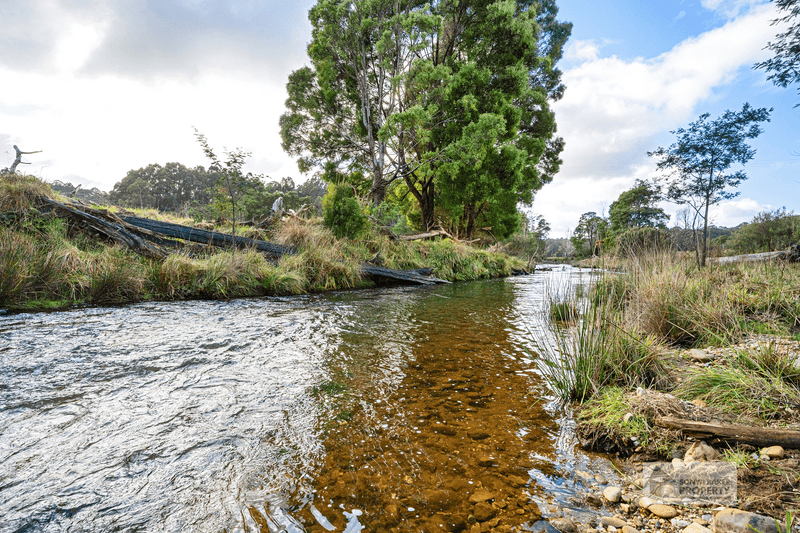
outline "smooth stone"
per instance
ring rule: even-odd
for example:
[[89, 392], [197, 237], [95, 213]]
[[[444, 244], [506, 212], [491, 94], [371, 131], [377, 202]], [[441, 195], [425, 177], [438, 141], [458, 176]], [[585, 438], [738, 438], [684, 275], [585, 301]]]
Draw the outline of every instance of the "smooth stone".
[[596, 507], [602, 506], [602, 501], [596, 494], [592, 493], [588, 493], [586, 496], [586, 502], [591, 505], [594, 506], [598, 506]]
[[706, 527], [698, 523], [692, 523], [681, 531], [684, 533], [712, 533], [712, 531]]
[[653, 514], [661, 518], [668, 519], [674, 518], [678, 514], [677, 510], [673, 507], [669, 505], [661, 504], [652, 504], [646, 508]]
[[656, 503], [655, 501], [650, 498], [645, 496], [645, 497], [640, 498], [639, 502], [638, 503], [639, 507], [646, 509], [648, 509], [650, 505], [652, 505]]
[[490, 456], [484, 455], [479, 455], [477, 458], [478, 465], [484, 467], [488, 467], [493, 465], [494, 461]]
[[701, 526], [705, 527], [709, 525], [709, 522], [701, 518], [695, 518], [693, 521], [693, 523], [699, 524]]
[[608, 484], [608, 482], [606, 478], [601, 474], [599, 474], [594, 477], [594, 478], [596, 482], [602, 485], [604, 485]]
[[784, 449], [780, 446], [770, 446], [772, 447], [765, 448], [761, 450], [761, 455], [767, 456], [771, 459], [783, 459], [785, 455]]
[[591, 483], [594, 479], [592, 475], [587, 472], [581, 471], [576, 471], [575, 474], [577, 478], [579, 478], [583, 481], [589, 483]]
[[635, 528], [627, 525], [622, 528], [622, 533], [639, 533], [639, 531]]
[[611, 486], [604, 488], [603, 495], [606, 500], [612, 503], [619, 503], [621, 499], [621, 489], [618, 487]]
[[776, 522], [773, 518], [737, 509], [724, 509], [716, 514], [714, 520], [714, 529], [715, 533], [753, 533], [754, 530], [763, 533], [779, 533]]
[[534, 533], [560, 533], [550, 522], [543, 520], [539, 520], [532, 525], [530, 530]]
[[703, 441], [694, 442], [687, 451], [684, 457], [684, 463], [687, 463], [691, 461], [713, 461], [719, 459], [719, 453], [713, 448]]
[[562, 517], [560, 518], [553, 518], [549, 520], [550, 524], [562, 533], [578, 533], [578, 529], [574, 521], [569, 518]]
[[467, 433], [470, 438], [474, 440], [483, 440], [491, 436], [489, 435], [491, 434], [481, 431], [468, 431]]
[[626, 514], [630, 513], [630, 505], [625, 503], [621, 503], [619, 506], [621, 511]]
[[714, 355], [699, 349], [692, 349], [688, 351], [688, 354], [694, 362], [704, 363], [714, 361], [717, 357]]
[[675, 518], [670, 521], [673, 527], [678, 528], [684, 528], [689, 526], [691, 523], [687, 520]]
[[603, 516], [600, 520], [601, 525], [605, 527], [612, 526], [616, 528], [621, 528], [627, 525], [627, 522], [620, 518]]
[[613, 526], [609, 525], [606, 529], [607, 529], [608, 533], [615, 533], [617, 532], [617, 528]]
[[499, 510], [491, 506], [487, 503], [483, 502], [477, 504], [474, 509], [473, 514], [478, 522], [485, 522], [495, 517]]
[[480, 489], [470, 496], [469, 502], [475, 504], [485, 502], [494, 499], [494, 495], [490, 492], [483, 489]]
[[508, 480], [513, 484], [519, 486], [523, 486], [528, 484], [530, 480], [523, 479], [522, 477], [518, 476], [512, 474], [512, 475], [507, 476]]

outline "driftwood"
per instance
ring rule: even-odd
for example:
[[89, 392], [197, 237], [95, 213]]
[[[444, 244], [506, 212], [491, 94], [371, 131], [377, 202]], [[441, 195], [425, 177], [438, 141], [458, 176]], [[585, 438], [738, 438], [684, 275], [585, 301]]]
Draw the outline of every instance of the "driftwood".
[[399, 237], [399, 240], [404, 241], [412, 241], [426, 239], [434, 238], [440, 236], [444, 236], [452, 238], [449, 233], [445, 231], [440, 229], [429, 232], [417, 234], [409, 235], [403, 235]]
[[669, 429], [680, 430], [683, 434], [704, 438], [718, 438], [722, 440], [742, 443], [760, 447], [778, 445], [788, 449], [800, 449], [800, 431], [780, 428], [767, 428], [738, 425], [726, 425], [701, 422], [669, 417], [660, 417], [655, 420], [656, 426]]
[[724, 257], [708, 258], [708, 264], [728, 264], [742, 262], [763, 262], [777, 260], [782, 260], [790, 262], [800, 262], [800, 244], [795, 244], [787, 249], [778, 251]]
[[12, 165], [9, 169], [9, 173], [13, 174], [16, 170], [16, 167], [20, 164], [29, 164], [31, 163], [21, 161], [22, 155], [26, 155], [38, 153], [42, 151], [24, 152], [19, 149], [17, 145], [13, 145], [16, 155], [15, 159]]

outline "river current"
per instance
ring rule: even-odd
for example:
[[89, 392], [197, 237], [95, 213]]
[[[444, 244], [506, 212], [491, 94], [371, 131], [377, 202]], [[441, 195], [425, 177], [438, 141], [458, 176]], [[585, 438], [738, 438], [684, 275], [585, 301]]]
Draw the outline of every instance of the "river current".
[[183, 531], [219, 532], [372, 531], [461, 531], [477, 520], [498, 528], [526, 527], [554, 505], [577, 507], [575, 470], [603, 469], [604, 459], [586, 455], [578, 449], [570, 413], [558, 404], [539, 376], [532, 339], [544, 334], [542, 321], [545, 291], [568, 280], [582, 282], [579, 272], [557, 268], [554, 273], [424, 288], [392, 288], [296, 297], [142, 304], [116, 308], [88, 308], [63, 312], [0, 315], [0, 532]]

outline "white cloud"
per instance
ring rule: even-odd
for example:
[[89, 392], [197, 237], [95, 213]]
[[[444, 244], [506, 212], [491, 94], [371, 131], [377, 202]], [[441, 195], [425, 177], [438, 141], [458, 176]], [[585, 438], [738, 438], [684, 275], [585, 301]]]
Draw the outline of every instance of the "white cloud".
[[676, 21], [681, 19], [685, 17], [687, 13], [683, 10], [678, 13], [678, 15], [672, 20]]
[[719, 226], [724, 226], [731, 227], [750, 220], [757, 214], [764, 211], [775, 210], [773, 206], [760, 203], [750, 198], [741, 198], [735, 200], [721, 203], [711, 208], [709, 216], [709, 222]]
[[716, 12], [720, 15], [726, 18], [734, 18], [751, 7], [764, 4], [764, 0], [702, 0], [701, 5], [705, 8]]
[[698, 105], [713, 98], [715, 90], [736, 80], [737, 74], [768, 54], [763, 50], [764, 44], [776, 34], [776, 27], [769, 24], [776, 14], [771, 4], [758, 7], [718, 28], [686, 40], [667, 52], [652, 59], [641, 58], [625, 61], [614, 56], [602, 57], [590, 41], [573, 43], [568, 53], [575, 57], [585, 57], [583, 63], [565, 72], [566, 93], [564, 98], [554, 106], [560, 134], [565, 138], [566, 143], [561, 170], [554, 180], [539, 193], [534, 207], [557, 229], [574, 225], [582, 212], [595, 210], [600, 202], [610, 203], [623, 191], [632, 186], [636, 178], [648, 179], [655, 174], [655, 165], [645, 153], [659, 147], [659, 137], [695, 119]]

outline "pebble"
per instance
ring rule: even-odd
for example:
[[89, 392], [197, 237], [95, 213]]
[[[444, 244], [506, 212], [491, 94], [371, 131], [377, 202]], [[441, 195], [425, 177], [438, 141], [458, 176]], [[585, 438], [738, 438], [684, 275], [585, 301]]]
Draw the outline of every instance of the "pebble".
[[553, 518], [549, 520], [550, 524], [562, 533], [578, 533], [578, 529], [574, 521], [569, 518], [563, 517], [561, 518]]
[[699, 349], [692, 349], [688, 351], [688, 353], [692, 360], [699, 363], [705, 363], [713, 361], [717, 358], [715, 355], [704, 351]]
[[487, 503], [483, 502], [477, 504], [474, 509], [473, 513], [475, 517], [478, 522], [484, 522], [489, 520], [495, 517], [499, 510], [491, 506]]
[[621, 498], [621, 489], [618, 487], [611, 486], [604, 489], [603, 494], [604, 498], [608, 501], [612, 503], [616, 503], [620, 502]]
[[608, 484], [606, 477], [601, 474], [597, 474], [594, 478], [599, 484], [604, 485]]
[[684, 463], [687, 463], [691, 461], [713, 461], [719, 459], [719, 453], [713, 448], [703, 441], [694, 442], [687, 451], [684, 457]]
[[483, 467], [487, 467], [491, 466], [494, 462], [493, 458], [487, 455], [479, 455], [477, 458], [478, 465]]
[[697, 523], [690, 523], [687, 527], [683, 529], [682, 533], [712, 533], [711, 530]]
[[674, 528], [685, 528], [689, 526], [690, 522], [686, 520], [675, 518], [673, 518], [670, 522]]
[[605, 527], [612, 526], [616, 528], [622, 528], [627, 525], [627, 522], [621, 518], [604, 516], [600, 521], [601, 525]]
[[470, 496], [469, 501], [471, 503], [479, 503], [488, 501], [494, 499], [494, 495], [490, 492], [485, 490], [480, 489]]
[[513, 484], [519, 486], [527, 485], [528, 484], [528, 480], [521, 478], [523, 477], [517, 476], [512, 474], [508, 476], [508, 480]]
[[661, 518], [668, 519], [673, 518], [678, 515], [677, 510], [673, 507], [669, 505], [661, 504], [652, 504], [646, 508], [653, 514]]
[[596, 506], [600, 506], [602, 505], [602, 501], [596, 494], [592, 493], [588, 493], [586, 496], [586, 502], [591, 505]]
[[754, 530], [763, 533], [779, 533], [776, 522], [773, 518], [737, 509], [724, 509], [716, 514], [714, 520], [714, 531], [717, 533], [753, 533]]
[[772, 447], [765, 448], [761, 450], [761, 455], [768, 457], [771, 459], [783, 459], [785, 455], [785, 450], [780, 446], [770, 446]]
[[655, 501], [650, 498], [645, 496], [640, 499], [638, 503], [638, 506], [642, 508], [647, 509], [652, 505], [656, 503]]
[[635, 528], [627, 525], [622, 528], [622, 533], [639, 533], [639, 531]]

